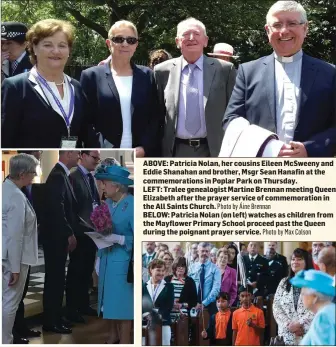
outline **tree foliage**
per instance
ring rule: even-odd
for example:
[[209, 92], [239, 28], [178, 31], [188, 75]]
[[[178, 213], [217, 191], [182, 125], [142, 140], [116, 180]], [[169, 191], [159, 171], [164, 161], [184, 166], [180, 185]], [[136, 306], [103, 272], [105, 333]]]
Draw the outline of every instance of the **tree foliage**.
[[[190, 0], [171, 0], [165, 1], [151, 0], [16, 0], [2, 0], [2, 21], [15, 20], [24, 22], [29, 26], [41, 19], [54, 18], [69, 20], [76, 28], [76, 42], [72, 55], [72, 63], [85, 66], [95, 64], [106, 57], [108, 53], [105, 43], [108, 30], [115, 21], [122, 19], [128, 19], [135, 23], [139, 31], [140, 41], [134, 60], [146, 63], [150, 51], [154, 49], [163, 48], [171, 52], [174, 57], [180, 55], [175, 45], [176, 27], [181, 20], [191, 16], [200, 20], [206, 25], [209, 42], [206, 52], [210, 52], [216, 42], [227, 42], [233, 46], [240, 57], [240, 62], [249, 61], [270, 53], [272, 49], [269, 45], [264, 28], [266, 13], [275, 0], [250, 1], [242, 0], [195, 0], [191, 5]], [[305, 51], [314, 56], [330, 62], [335, 61], [336, 15], [336, 9], [335, 0], [301, 0], [307, 12], [309, 20], [309, 34], [305, 42]]]

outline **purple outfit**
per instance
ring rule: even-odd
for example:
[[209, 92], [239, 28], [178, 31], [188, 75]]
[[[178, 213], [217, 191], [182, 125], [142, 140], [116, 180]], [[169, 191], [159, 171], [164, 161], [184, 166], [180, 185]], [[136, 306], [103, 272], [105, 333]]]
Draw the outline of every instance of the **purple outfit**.
[[222, 276], [221, 279], [221, 284], [220, 291], [229, 293], [230, 297], [230, 306], [234, 303], [237, 297], [237, 275], [236, 270], [232, 268], [227, 265], [225, 271]]

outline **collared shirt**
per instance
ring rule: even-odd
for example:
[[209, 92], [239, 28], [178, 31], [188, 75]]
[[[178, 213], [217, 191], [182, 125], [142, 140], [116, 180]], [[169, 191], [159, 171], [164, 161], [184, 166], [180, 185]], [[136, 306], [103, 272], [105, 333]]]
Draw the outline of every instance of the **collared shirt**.
[[25, 50], [21, 55], [19, 55], [21, 56], [16, 59], [15, 59], [19, 65], [19, 63], [20, 63], [27, 53]]
[[65, 172], [68, 177], [70, 175], [70, 171], [65, 165], [65, 164], [59, 161], [58, 160], [58, 164], [62, 166], [62, 167], [65, 171]]
[[228, 311], [222, 312], [218, 311], [215, 317], [215, 323], [216, 339], [225, 339], [227, 335], [227, 328], [231, 313], [230, 309], [226, 310]]
[[204, 59], [203, 54], [195, 63], [196, 66], [194, 72], [195, 77], [197, 81], [198, 88], [199, 94], [199, 104], [201, 123], [201, 127], [195, 135], [191, 134], [187, 131], [185, 127], [186, 111], [186, 92], [188, 80], [189, 69], [188, 67], [189, 63], [183, 58], [182, 63], [182, 67], [180, 83], [179, 100], [179, 109], [177, 122], [177, 126], [176, 137], [183, 139], [200, 138], [205, 138], [207, 135], [205, 120], [205, 115], [203, 95], [203, 69], [204, 71], [203, 63]]
[[249, 255], [250, 260], [251, 262], [255, 260], [258, 255], [253, 255], [255, 256]]
[[275, 81], [276, 103], [276, 122], [277, 134], [280, 140], [288, 144], [289, 142], [293, 140], [299, 106], [300, 86], [301, 79], [302, 59], [303, 52], [301, 50], [291, 57], [279, 57], [274, 51], [275, 63]]
[[258, 334], [254, 328], [247, 325], [247, 320], [251, 318], [253, 323], [254, 323], [261, 328], [265, 328], [265, 321], [263, 311], [252, 304], [246, 309], [242, 307], [233, 312], [232, 325], [232, 329], [237, 331], [237, 335], [235, 343], [236, 346], [242, 345], [243, 346], [256, 346], [260, 345], [260, 338]]
[[[207, 307], [211, 303], [216, 301], [216, 298], [220, 290], [221, 280], [221, 275], [220, 271], [216, 265], [209, 260], [204, 263], [205, 267], [205, 277], [203, 291], [203, 299], [202, 304]], [[200, 279], [201, 269], [202, 263], [196, 262], [189, 267], [188, 275], [194, 279], [196, 285], [197, 291], [199, 291], [200, 283]]]

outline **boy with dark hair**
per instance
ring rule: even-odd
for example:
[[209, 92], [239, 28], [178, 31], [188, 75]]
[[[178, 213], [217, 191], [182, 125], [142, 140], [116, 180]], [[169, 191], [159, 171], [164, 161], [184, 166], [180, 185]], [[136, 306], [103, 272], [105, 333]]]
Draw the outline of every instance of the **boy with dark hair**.
[[229, 307], [230, 295], [226, 292], [220, 292], [216, 299], [217, 309], [218, 307], [218, 312], [210, 317], [209, 324], [207, 330], [203, 330], [201, 334], [204, 339], [210, 339], [210, 345], [225, 346], [230, 346], [232, 339], [232, 314]]
[[244, 345], [247, 346], [257, 346], [262, 345], [260, 339], [262, 335], [263, 331], [265, 327], [265, 323], [263, 311], [252, 304], [253, 292], [253, 288], [249, 286], [245, 287], [241, 286], [239, 289], [239, 297], [242, 307], [234, 312], [232, 320], [233, 337], [232, 344], [236, 346]]

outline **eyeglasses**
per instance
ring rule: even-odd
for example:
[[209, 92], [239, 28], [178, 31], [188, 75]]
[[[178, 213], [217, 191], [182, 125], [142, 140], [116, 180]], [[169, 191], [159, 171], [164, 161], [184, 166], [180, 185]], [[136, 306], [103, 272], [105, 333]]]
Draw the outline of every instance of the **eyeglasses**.
[[306, 23], [304, 22], [290, 22], [284, 23], [278, 22], [276, 23], [270, 24], [270, 26], [272, 29], [272, 31], [277, 31], [277, 32], [282, 30], [285, 26], [291, 29], [295, 29], [300, 26]]
[[128, 43], [126, 44], [132, 45], [136, 44], [138, 41], [138, 39], [134, 37], [129, 37], [116, 36], [118, 37], [113, 37], [112, 36], [111, 41], [117, 44], [121, 44], [125, 41]]
[[89, 154], [89, 156], [93, 158], [95, 161], [100, 162], [101, 162], [101, 159], [99, 157], [93, 156]]

